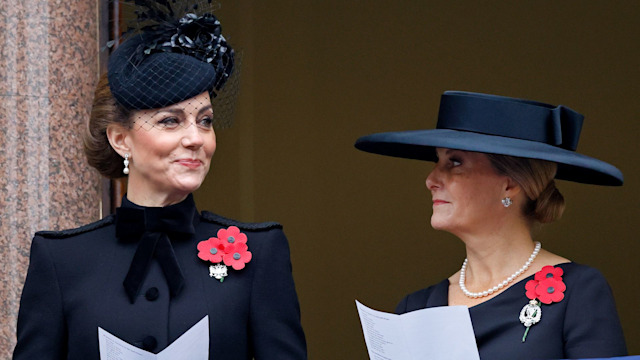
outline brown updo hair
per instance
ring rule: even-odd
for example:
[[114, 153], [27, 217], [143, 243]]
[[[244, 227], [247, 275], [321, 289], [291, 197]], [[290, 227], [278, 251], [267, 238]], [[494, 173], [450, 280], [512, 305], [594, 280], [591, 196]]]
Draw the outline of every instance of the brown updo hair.
[[487, 154], [492, 166], [496, 169], [499, 174], [509, 177], [519, 184], [528, 200], [523, 206], [522, 210], [525, 216], [530, 219], [543, 223], [550, 223], [560, 218], [564, 210], [565, 205], [564, 198], [555, 185], [554, 179], [557, 169], [557, 164], [553, 162], [548, 161], [493, 154]]
[[106, 132], [108, 126], [112, 124], [119, 124], [126, 128], [132, 128], [131, 112], [123, 107], [118, 105], [110, 90], [106, 72], [100, 78], [96, 88], [90, 118], [83, 137], [84, 149], [89, 165], [97, 169], [105, 177], [114, 179], [115, 178], [123, 177], [123, 158], [113, 149], [108, 140]]

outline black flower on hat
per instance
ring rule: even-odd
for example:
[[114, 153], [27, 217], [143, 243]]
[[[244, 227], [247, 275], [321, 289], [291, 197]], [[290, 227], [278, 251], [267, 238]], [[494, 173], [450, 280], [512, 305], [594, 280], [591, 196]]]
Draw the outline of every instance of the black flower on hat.
[[230, 48], [221, 32], [220, 22], [213, 14], [207, 13], [199, 16], [194, 13], [187, 13], [175, 23], [163, 23], [156, 26], [146, 28], [146, 32], [152, 38], [142, 48], [142, 54], [138, 54], [138, 62], [143, 61], [145, 55], [149, 55], [160, 52], [169, 52], [187, 55], [214, 66], [220, 72], [220, 77], [214, 87], [219, 90], [224, 84], [233, 70], [233, 63], [234, 51]]
[[[235, 99], [237, 81], [232, 81], [231, 92], [228, 83], [235, 69], [235, 53], [222, 34], [220, 21], [212, 13], [211, 0], [193, 0], [189, 1], [171, 0], [120, 0], [129, 3], [135, 3], [135, 11], [136, 21], [125, 34], [126, 40], [114, 51], [109, 60], [108, 74], [111, 91], [118, 103], [128, 109], [149, 109], [165, 107], [188, 99], [207, 91], [211, 94], [212, 102], [216, 97], [220, 111], [216, 115], [217, 120], [232, 116]], [[226, 125], [229, 119], [223, 119], [222, 123]], [[230, 115], [220, 115], [225, 111]]]

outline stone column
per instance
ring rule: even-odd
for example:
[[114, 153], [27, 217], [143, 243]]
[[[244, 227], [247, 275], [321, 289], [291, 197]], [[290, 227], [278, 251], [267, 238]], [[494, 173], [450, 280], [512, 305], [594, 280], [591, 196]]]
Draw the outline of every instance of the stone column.
[[82, 131], [89, 116], [93, 90], [97, 79], [99, 50], [98, 31], [98, 0], [1, 0], [0, 5], [0, 272], [0, 297], [2, 304], [0, 311], [0, 359], [10, 359], [15, 343], [15, 328], [21, 291], [29, 260], [29, 249], [34, 232], [38, 230], [70, 228], [100, 219], [100, 179], [97, 173], [88, 167], [82, 149]]

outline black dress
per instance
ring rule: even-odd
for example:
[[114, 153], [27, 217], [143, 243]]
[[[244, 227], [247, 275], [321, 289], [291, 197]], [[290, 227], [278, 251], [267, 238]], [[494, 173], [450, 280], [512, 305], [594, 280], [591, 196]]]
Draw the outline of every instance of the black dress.
[[[190, 195], [185, 201], [172, 206], [180, 216], [187, 213], [193, 234], [186, 236], [170, 236], [170, 243], [184, 280], [179, 291], [172, 291], [169, 279], [175, 272], [166, 273], [156, 255], [150, 258], [149, 267], [138, 291], [128, 295], [123, 284], [142, 239], [123, 239], [116, 236], [123, 211], [81, 228], [58, 232], [38, 232], [33, 240], [29, 269], [22, 296], [18, 320], [17, 343], [13, 359], [78, 360], [99, 359], [98, 326], [130, 343], [155, 353], [162, 350], [205, 316], [209, 315], [210, 359], [292, 359], [306, 359], [306, 343], [300, 323], [299, 307], [293, 281], [287, 240], [278, 223], [242, 224], [207, 212], [199, 214]], [[217, 235], [218, 229], [236, 226], [247, 236], [247, 246], [253, 257], [242, 270], [229, 269], [229, 275], [221, 282], [210, 276], [209, 263], [198, 258], [197, 243]], [[123, 209], [150, 209], [136, 206], [124, 198]], [[158, 219], [146, 218], [147, 223]]]
[[[603, 275], [597, 269], [574, 263], [564, 263], [556, 266], [563, 268], [564, 273], [562, 277], [566, 287], [564, 299], [557, 303], [541, 304], [542, 314], [541, 321], [531, 327], [525, 342], [521, 342], [526, 328], [519, 320], [520, 310], [530, 301], [525, 295], [525, 284], [532, 276], [513, 285], [497, 296], [485, 302], [469, 308], [470, 314], [481, 359], [497, 360], [495, 359], [554, 359], [622, 356], [627, 354], [626, 346], [611, 290]], [[397, 306], [396, 313], [400, 314], [424, 308], [448, 305], [449, 280], [445, 280], [437, 284], [406, 296]]]

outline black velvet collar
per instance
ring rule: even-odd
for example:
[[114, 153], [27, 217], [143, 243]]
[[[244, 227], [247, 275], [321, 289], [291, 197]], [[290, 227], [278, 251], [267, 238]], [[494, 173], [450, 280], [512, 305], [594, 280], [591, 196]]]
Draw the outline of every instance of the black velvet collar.
[[199, 218], [193, 197], [190, 193], [186, 199], [179, 203], [165, 207], [143, 207], [135, 204], [123, 197], [122, 206], [116, 209], [116, 236], [121, 241], [134, 242], [139, 240], [139, 244], [123, 284], [130, 301], [134, 303], [146, 276], [151, 262], [154, 258], [159, 262], [169, 286], [171, 297], [177, 296], [181, 291], [184, 284], [184, 278], [170, 240], [181, 240], [190, 238], [195, 232], [195, 226]]

